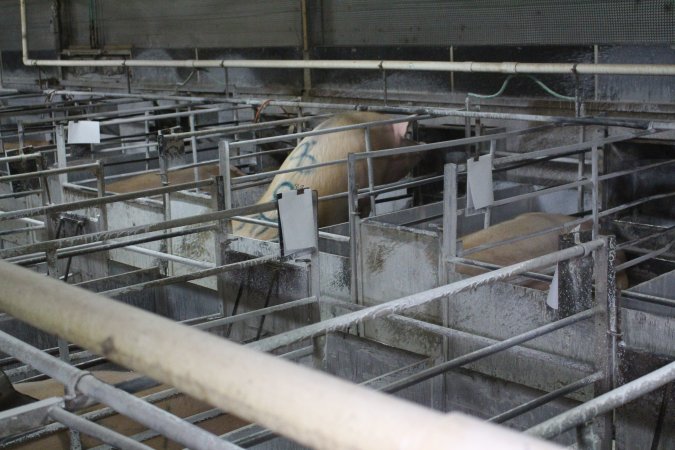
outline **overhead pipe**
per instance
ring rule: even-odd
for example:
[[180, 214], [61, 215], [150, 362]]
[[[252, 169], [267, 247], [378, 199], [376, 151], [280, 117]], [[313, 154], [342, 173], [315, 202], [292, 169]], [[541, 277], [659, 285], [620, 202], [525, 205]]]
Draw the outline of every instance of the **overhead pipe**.
[[256, 68], [279, 69], [316, 69], [424, 71], [497, 73], [508, 74], [594, 74], [617, 75], [675, 75], [675, 64], [600, 64], [578, 63], [530, 63], [508, 62], [478, 62], [371, 60], [269, 60], [235, 59], [198, 60], [194, 59], [182, 60], [133, 60], [121, 59], [99, 60], [50, 60], [29, 58], [28, 53], [27, 25], [25, 0], [20, 0], [20, 8], [23, 64], [29, 66], [72, 67], [168, 67], [207, 68]]

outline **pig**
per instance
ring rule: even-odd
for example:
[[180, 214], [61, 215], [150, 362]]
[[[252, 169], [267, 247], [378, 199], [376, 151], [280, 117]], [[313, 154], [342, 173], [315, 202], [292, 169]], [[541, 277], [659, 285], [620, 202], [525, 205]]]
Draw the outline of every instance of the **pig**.
[[[106, 191], [117, 193], [125, 193], [161, 187], [161, 181], [159, 172], [151, 172], [137, 175], [113, 182], [106, 185]], [[169, 184], [179, 184], [194, 181], [194, 168], [187, 168], [169, 172]], [[199, 179], [202, 180], [213, 177], [219, 174], [219, 168], [218, 164], [210, 164], [199, 166]], [[232, 178], [244, 175], [237, 167], [231, 167], [230, 174]]]
[[[280, 169], [283, 170], [337, 160], [346, 159], [350, 153], [365, 152], [365, 132], [362, 128], [334, 133], [305, 137], [286, 158]], [[337, 193], [346, 192], [348, 181], [346, 164], [335, 165], [276, 175], [257, 203], [275, 201], [277, 193], [301, 187], [309, 188], [318, 192], [319, 197]], [[380, 184], [394, 182], [404, 177], [417, 161], [417, 156], [403, 155], [402, 156], [373, 159], [374, 184]], [[408, 122], [371, 127], [371, 150], [379, 150], [411, 145], [416, 143], [405, 138]], [[318, 223], [320, 227], [348, 221], [347, 198], [320, 201], [318, 209]], [[315, 130], [389, 119], [390, 116], [372, 112], [350, 112], [336, 115], [318, 125]], [[233, 222], [233, 234], [264, 240], [274, 239], [277, 235], [277, 230], [273, 228], [240, 222]], [[364, 160], [356, 165], [356, 175], [358, 186], [363, 187], [367, 185], [367, 166]], [[257, 219], [276, 222], [277, 214], [273, 210], [250, 217]]]
[[[516, 217], [463, 237], [462, 242], [465, 250], [492, 242], [496, 242], [554, 227], [573, 221], [575, 217], [559, 214], [535, 212], [522, 214]], [[573, 231], [569, 229], [558, 231], [553, 231], [540, 236], [534, 237], [470, 254], [466, 258], [497, 265], [505, 266], [547, 254], [559, 250], [558, 235]], [[457, 269], [460, 274], [473, 275], [485, 272], [481, 269], [462, 265], [458, 265]], [[617, 278], [617, 286], [622, 289], [628, 287], [628, 280], [625, 273], [618, 273]], [[529, 281], [522, 284], [539, 289], [548, 289], [548, 284], [539, 282]], [[618, 253], [617, 259], [622, 261], [623, 255]], [[582, 225], [582, 229], [588, 229], [588, 223]]]
[[[12, 384], [4, 373], [0, 370], [0, 411], [47, 398], [64, 395], [64, 388], [62, 384], [52, 379], [40, 381]], [[181, 394], [156, 403], [157, 406], [179, 417], [187, 417], [213, 408], [208, 404], [195, 400], [188, 396]], [[48, 434], [30, 442], [14, 445], [10, 448], [30, 450], [51, 449], [61, 449], [66, 450], [70, 448], [67, 430], [63, 430], [56, 433]], [[226, 413], [211, 419], [201, 422], [197, 425], [216, 434], [223, 434], [247, 425], [245, 421], [235, 416]], [[128, 437], [146, 431], [145, 427], [122, 415], [115, 414], [96, 422]], [[110, 385], [132, 380], [141, 376], [139, 373], [107, 370], [94, 370], [91, 374]], [[144, 442], [148, 446], [158, 449], [181, 450], [183, 446], [160, 436]], [[81, 436], [83, 448], [89, 448], [102, 444], [95, 439], [83, 434]], [[140, 391], [137, 395], [145, 395], [167, 389], [167, 385], [162, 385]], [[95, 405], [79, 412], [94, 411], [103, 407], [100, 405]]]

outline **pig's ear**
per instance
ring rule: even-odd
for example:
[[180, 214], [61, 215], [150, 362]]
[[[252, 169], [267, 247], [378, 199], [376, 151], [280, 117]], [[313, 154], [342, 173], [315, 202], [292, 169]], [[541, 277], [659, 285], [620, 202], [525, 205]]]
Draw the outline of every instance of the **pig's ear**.
[[398, 122], [400, 123], [396, 123], [392, 124], [395, 136], [399, 137], [400, 138], [404, 138], [406, 134], [409, 123], [410, 122]]

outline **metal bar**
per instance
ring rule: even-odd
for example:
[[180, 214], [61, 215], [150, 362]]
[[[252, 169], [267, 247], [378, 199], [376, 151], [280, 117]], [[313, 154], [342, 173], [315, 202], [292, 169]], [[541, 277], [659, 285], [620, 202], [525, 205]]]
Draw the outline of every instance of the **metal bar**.
[[[172, 133], [172, 136], [178, 138], [188, 138], [195, 136], [211, 135], [212, 134], [221, 136], [239, 133], [247, 131], [254, 131], [272, 128], [279, 125], [286, 125], [301, 122], [306, 122], [312, 120], [329, 117], [332, 115], [330, 114], [319, 114], [321, 115], [298, 117], [300, 118], [279, 119], [279, 120], [223, 127], [215, 127], [193, 132]], [[239, 109], [248, 108], [249, 107], [243, 107]]]
[[0, 231], [0, 236], [4, 236], [14, 234], [26, 232], [32, 232], [45, 229], [45, 227], [43, 226], [37, 226], [35, 227], [19, 228], [15, 229], [5, 230]]
[[[418, 177], [412, 180], [413, 181], [408, 180], [382, 185], [380, 186], [387, 186], [381, 188], [375, 189], [371, 192], [366, 188], [360, 188], [358, 197], [359, 199], [367, 197], [371, 195], [377, 195], [398, 190], [405, 188], [414, 187], [443, 180], [443, 175], [436, 175], [438, 176], [422, 177]], [[337, 194], [334, 194], [330, 196], [321, 197], [321, 199], [336, 198], [346, 196], [346, 193], [341, 193]]]
[[490, 205], [493, 207], [505, 205], [535, 197], [548, 194], [576, 188], [585, 185], [592, 184], [592, 180], [585, 179], [564, 184], [548, 188], [541, 189], [531, 192], [495, 201]]
[[646, 375], [636, 379], [570, 410], [537, 425], [525, 431], [528, 435], [546, 438], [551, 438], [564, 432], [569, 429], [587, 422], [598, 415], [606, 413], [626, 404], [675, 380], [675, 361]]
[[[46, 354], [35, 348], [1, 331], [0, 334], [3, 351], [14, 356], [18, 359], [57, 380], [75, 391], [80, 392], [91, 398], [109, 405], [114, 409], [146, 426], [155, 429], [171, 439], [188, 446], [195, 445], [198, 441], [200, 447], [213, 449], [232, 450], [228, 445], [213, 435], [186, 423], [165, 411], [151, 405], [132, 395], [108, 385], [97, 379], [89, 373], [75, 368], [66, 363]], [[5, 303], [12, 295], [7, 292], [13, 289], [8, 289], [0, 293], [0, 302]], [[115, 350], [98, 348], [95, 353], [108, 353]], [[71, 287], [63, 283], [54, 280], [55, 286]], [[63, 337], [69, 340], [79, 333], [75, 332]], [[33, 281], [39, 283], [45, 279], [36, 273], [37, 279]], [[0, 262], [4, 268], [13, 268], [8, 263]], [[115, 346], [110, 337], [107, 345]], [[26, 270], [15, 268], [15, 270]]]
[[[157, 241], [169, 237], [177, 237], [195, 233], [213, 230], [213, 226], [208, 225], [197, 227], [176, 231], [139, 238], [122, 241], [112, 241], [108, 240], [107, 243], [97, 242], [75, 246], [66, 249], [57, 250], [57, 259], [93, 253], [130, 246], [131, 245]], [[45, 256], [34, 256], [34, 254], [27, 258], [7, 258], [6, 261], [22, 265], [38, 264], [46, 261]]]
[[[553, 127], [550, 125], [538, 126], [523, 129], [515, 130], [487, 135], [456, 139], [428, 144], [420, 144], [390, 149], [379, 150], [375, 152], [367, 154], [363, 152], [359, 153], [355, 153], [355, 159], [360, 160], [368, 158], [379, 158], [395, 156], [411, 153], [416, 153], [453, 147], [457, 147], [475, 144], [488, 141], [495, 139], [503, 139], [511, 137], [518, 136], [544, 130]], [[461, 171], [463, 166], [459, 166]]]
[[63, 399], [58, 397], [53, 397], [0, 412], [0, 435], [5, 436], [26, 431], [33, 428], [43, 425], [48, 419], [48, 410], [55, 405], [63, 403]]
[[22, 162], [34, 159], [39, 159], [43, 156], [39, 153], [34, 153], [32, 154], [23, 154], [15, 156], [4, 157], [0, 158], [0, 163], [8, 163], [20, 161]]
[[358, 197], [358, 187], [356, 177], [356, 161], [353, 154], [349, 154], [347, 171], [348, 179], [348, 212], [350, 239], [350, 294], [352, 303], [356, 304], [360, 304], [359, 274], [360, 248], [360, 215]]
[[646, 197], [615, 207], [607, 209], [603, 211], [599, 212], [599, 217], [605, 217], [614, 213], [637, 206], [646, 203], [650, 201], [658, 200], [674, 196], [675, 195], [675, 191], [665, 193], [653, 195]]
[[521, 415], [558, 398], [569, 394], [594, 383], [603, 378], [604, 374], [599, 371], [588, 376], [525, 403], [499, 414], [488, 419], [488, 422], [497, 423], [502, 423]]
[[[366, 162], [367, 163], [368, 189], [369, 194], [368, 194], [370, 205], [370, 217], [376, 214], [375, 206], [376, 206], [375, 200], [375, 196], [373, 194], [374, 184], [374, 180], [373, 163], [372, 159], [367, 159]], [[370, 127], [366, 127], [364, 131], [365, 131], [365, 152], [369, 153], [372, 151], [371, 136]]]
[[193, 325], [194, 328], [204, 330], [224, 325], [228, 325], [237, 322], [246, 320], [252, 318], [263, 316], [277, 312], [297, 307], [315, 303], [319, 300], [315, 296], [305, 298], [284, 303], [239, 314], [232, 316], [215, 319]]
[[283, 257], [276, 255], [265, 256], [230, 264], [223, 265], [187, 274], [167, 277], [140, 283], [111, 290], [99, 292], [100, 295], [112, 297], [131, 292], [135, 292], [150, 288], [172, 284], [186, 282], [219, 274], [224, 272], [238, 270], [263, 264], [270, 261], [276, 261], [280, 262], [291, 258], [293, 254]]
[[43, 176], [47, 176], [85, 170], [94, 170], [98, 168], [98, 163], [92, 163], [88, 164], [85, 164], [60, 168], [37, 171], [28, 173], [4, 176], [0, 177], [0, 182], [6, 182], [22, 180]]
[[[622, 119], [602, 117], [579, 117], [505, 113], [498, 113], [479, 111], [466, 111], [462, 109], [455, 109], [435, 107], [403, 106], [388, 107], [333, 103], [323, 103], [285, 100], [253, 99], [232, 99], [218, 98], [218, 101], [227, 102], [234, 102], [244, 105], [260, 105], [264, 103], [275, 106], [301, 107], [336, 110], [350, 110], [374, 111], [392, 114], [426, 114], [439, 116], [477, 117], [483, 119], [506, 120], [516, 120], [528, 122], [540, 122], [553, 123], [557, 125], [569, 124], [574, 125], [597, 125], [647, 129], [675, 129], [675, 123], [631, 118], [627, 119]], [[200, 100], [209, 100], [209, 98], [198, 97], [163, 96], [144, 94], [107, 93], [67, 90], [47, 91], [62, 95], [100, 95], [112, 97], [129, 97], [145, 99], [164, 99], [195, 101]]]
[[564, 229], [570, 229], [575, 226], [590, 220], [588, 217], [583, 217], [578, 219], [553, 227], [543, 229], [539, 231], [495, 242], [491, 242], [486, 244], [482, 244], [463, 251], [461, 256], [465, 257], [474, 253], [487, 249], [521, 241], [522, 240], [528, 239]]
[[[250, 223], [260, 225], [267, 226], [273, 228], [278, 228], [279, 226], [277, 222], [273, 222], [265, 220], [237, 216], [232, 218], [232, 220]], [[351, 237], [337, 234], [319, 231], [319, 237], [324, 239], [331, 240], [338, 242], [349, 242]]]
[[[117, 363], [131, 368], [161, 382], [173, 385], [182, 392], [289, 437], [303, 445], [320, 449], [350, 449], [396, 448], [403, 442], [410, 443], [410, 449], [428, 449], [456, 447], [471, 449], [482, 449], [497, 441], [503, 450], [520, 449], [525, 445], [538, 450], [559, 448], [547, 442], [530, 440], [512, 431], [489, 425], [457, 413], [449, 416], [369, 390], [274, 357], [256, 352], [218, 337], [174, 323], [170, 320], [42, 276], [0, 260], [0, 278], [15, 280], [0, 292], [0, 309], [36, 327], [61, 336]], [[100, 401], [90, 384], [98, 380], [86, 375], [77, 385], [83, 393]], [[185, 423], [178, 421], [166, 434], [189, 447], [208, 447], [172, 437]], [[140, 407], [134, 407], [123, 413], [140, 415], [143, 423], [148, 422], [148, 414]], [[293, 405], [302, 415], [288, 414], [288, 405]], [[373, 421], [371, 417], [386, 414], [387, 420]], [[224, 442], [218, 441], [217, 448], [225, 448]], [[134, 397], [145, 408], [150, 405]]]
[[558, 155], [560, 156], [572, 154], [579, 152], [584, 152], [590, 149], [595, 145], [599, 146], [623, 141], [656, 133], [659, 130], [651, 129], [634, 132], [595, 139], [589, 141], [572, 144], [540, 150], [533, 151], [514, 155], [506, 156], [495, 160], [494, 165], [496, 169], [504, 167], [514, 163], [525, 161], [531, 159], [546, 158]]
[[[182, 264], [205, 269], [217, 267], [214, 263], [205, 262], [163, 252], [157, 251], [142, 247], [133, 245], [125, 246], [124, 249], [135, 253], [142, 254], [163, 260], [181, 263]], [[164, 239], [167, 236], [163, 236]]]
[[48, 214], [52, 214], [91, 207], [96, 207], [121, 201], [132, 200], [149, 196], [159, 195], [182, 190], [194, 189], [196, 187], [206, 187], [212, 185], [214, 180], [210, 179], [196, 182], [181, 183], [157, 188], [153, 188], [142, 191], [137, 191], [126, 193], [109, 195], [105, 197], [100, 197], [55, 205], [44, 206], [0, 213], [0, 220], [7, 220], [38, 216]]
[[603, 240], [595, 240], [525, 261], [490, 272], [391, 301], [366, 308], [360, 311], [350, 313], [301, 328], [280, 334], [248, 345], [251, 348], [262, 351], [268, 351], [304, 339], [317, 336], [329, 332], [341, 330], [358, 323], [387, 316], [420, 306], [453, 294], [493, 282], [502, 280], [543, 267], [547, 267], [564, 260], [587, 255], [604, 244]]
[[658, 249], [649, 252], [637, 258], [632, 259], [624, 263], [617, 266], [616, 269], [617, 271], [621, 271], [639, 264], [645, 261], [660, 255], [668, 252], [672, 248], [675, 243], [675, 241], [671, 241], [671, 242], [664, 246]]
[[153, 267], [149, 268], [145, 268], [133, 270], [114, 275], [93, 279], [77, 283], [73, 283], [72, 286], [76, 286], [81, 287], [87, 289], [85, 286], [101, 282], [111, 281], [130, 276], [141, 276], [151, 274], [156, 274], [158, 269], [157, 267]]
[[105, 443], [120, 449], [137, 450], [150, 450], [151, 448], [135, 440], [97, 424], [89, 421], [75, 414], [69, 412], [59, 407], [52, 407], [48, 413], [51, 418], [58, 421], [71, 428], [93, 437]]
[[330, 128], [325, 128], [308, 131], [287, 134], [283, 136], [277, 136], [238, 141], [231, 143], [232, 147], [240, 147], [249, 145], [275, 142], [283, 139], [304, 138], [304, 137], [321, 135], [353, 130], [364, 129], [371, 127], [407, 122], [411, 120], [421, 120], [429, 117], [425, 115], [412, 114], [404, 117], [365, 122], [351, 125], [338, 126]]
[[656, 296], [625, 290], [621, 294], [622, 298], [634, 299], [642, 301], [661, 305], [675, 308], [675, 300]]
[[590, 309], [551, 323], [542, 326], [483, 348], [423, 370], [414, 374], [409, 377], [402, 379], [388, 385], [381, 390], [384, 392], [391, 393], [396, 392], [451, 370], [490, 356], [504, 350], [550, 333], [583, 320], [588, 320], [596, 315], [598, 309]]

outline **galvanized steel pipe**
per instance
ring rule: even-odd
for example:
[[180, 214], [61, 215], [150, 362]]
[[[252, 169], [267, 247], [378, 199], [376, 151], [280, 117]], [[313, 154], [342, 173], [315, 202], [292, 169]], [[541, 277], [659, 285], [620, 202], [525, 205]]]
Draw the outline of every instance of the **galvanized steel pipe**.
[[528, 435], [550, 438], [562, 433], [569, 429], [582, 424], [596, 417], [626, 404], [675, 380], [675, 361], [663, 367], [604, 394], [583, 404], [527, 430]]

